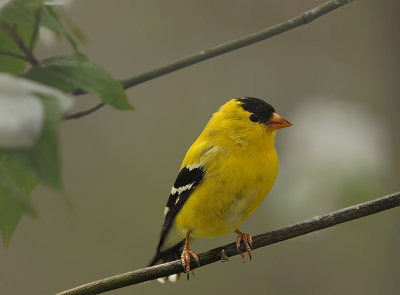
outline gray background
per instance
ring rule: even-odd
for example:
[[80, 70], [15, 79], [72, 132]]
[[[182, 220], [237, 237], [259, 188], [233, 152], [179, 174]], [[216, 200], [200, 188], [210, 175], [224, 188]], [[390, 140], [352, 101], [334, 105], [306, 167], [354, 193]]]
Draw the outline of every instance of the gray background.
[[[60, 194], [40, 184], [31, 198], [39, 217], [35, 219], [24, 216], [8, 247], [0, 246], [0, 294], [50, 294], [94, 280], [146, 266], [154, 253], [162, 221], [163, 208], [186, 151], [201, 131], [212, 113], [228, 99], [243, 96], [255, 96], [269, 101], [283, 117], [294, 123], [293, 127], [277, 132], [276, 143], [281, 165], [275, 186], [259, 210], [244, 223], [240, 230], [256, 234], [270, 230], [398, 190], [400, 177], [399, 94], [399, 2], [366, 0], [353, 2], [311, 23], [268, 40], [207, 61], [129, 89], [127, 93], [136, 110], [122, 112], [106, 107], [87, 117], [62, 123], [61, 136], [64, 192]], [[252, 294], [398, 294], [398, 271], [400, 264], [399, 208], [264, 248], [253, 252], [253, 262], [242, 264], [239, 256], [232, 258], [228, 264], [217, 263], [197, 270], [195, 280], [163, 285], [153, 282], [114, 291], [109, 294], [205, 294], [209, 293]], [[294, 16], [323, 2], [307, 0], [299, 1], [123, 1], [88, 0], [75, 2], [67, 12], [88, 36], [88, 43], [80, 48], [83, 52], [118, 78], [127, 78], [220, 43], [240, 37]], [[67, 42], [58, 41], [52, 45], [39, 44], [37, 55], [41, 59], [52, 55], [71, 53]], [[235, 234], [224, 237], [198, 241], [191, 246], [198, 253], [235, 240]], [[85, 109], [99, 101], [90, 95], [76, 98], [75, 111]]]

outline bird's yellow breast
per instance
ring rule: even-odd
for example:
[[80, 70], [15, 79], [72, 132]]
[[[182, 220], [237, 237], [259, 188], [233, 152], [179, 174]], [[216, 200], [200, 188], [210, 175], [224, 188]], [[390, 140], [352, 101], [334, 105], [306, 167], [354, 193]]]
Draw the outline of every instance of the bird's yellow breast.
[[[183, 165], [192, 165], [197, 162], [205, 167], [205, 175], [203, 180], [188, 199], [176, 217], [174, 228], [183, 235], [190, 231], [192, 237], [199, 238], [224, 235], [233, 231], [257, 209], [272, 187], [278, 171], [278, 160], [274, 145], [274, 133], [261, 131], [262, 133], [257, 140], [242, 142], [239, 137], [233, 141], [229, 141], [229, 147], [226, 142], [220, 142], [210, 139], [210, 135], [206, 129], [193, 145], [185, 158]], [[224, 138], [217, 135], [218, 139]]]

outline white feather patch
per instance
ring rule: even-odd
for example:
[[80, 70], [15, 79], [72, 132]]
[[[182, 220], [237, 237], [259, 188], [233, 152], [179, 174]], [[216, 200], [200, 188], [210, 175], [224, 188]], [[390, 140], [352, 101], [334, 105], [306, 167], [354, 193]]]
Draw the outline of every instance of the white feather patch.
[[190, 184], [189, 184], [185, 186], [181, 187], [177, 189], [177, 190], [180, 195], [183, 191], [190, 190], [193, 185], [193, 183], [192, 183]]
[[184, 191], [189, 190], [190, 190], [194, 183], [192, 183], [178, 188], [172, 187], [171, 191], [171, 195], [175, 194], [177, 191], [179, 195], [180, 194]]
[[178, 279], [178, 275], [176, 274], [172, 274], [174, 275], [170, 275], [168, 278], [169, 281], [173, 283], [175, 283]]
[[167, 281], [166, 280], [165, 278], [158, 278], [157, 281], [163, 284]]
[[193, 171], [192, 170], [200, 167], [200, 164], [198, 163], [193, 165], [187, 166], [187, 167], [189, 171]]
[[167, 207], [165, 207], [164, 210], [164, 218], [166, 216], [170, 209]]
[[171, 195], [174, 195], [177, 191], [178, 190], [174, 187], [172, 187], [171, 191]]

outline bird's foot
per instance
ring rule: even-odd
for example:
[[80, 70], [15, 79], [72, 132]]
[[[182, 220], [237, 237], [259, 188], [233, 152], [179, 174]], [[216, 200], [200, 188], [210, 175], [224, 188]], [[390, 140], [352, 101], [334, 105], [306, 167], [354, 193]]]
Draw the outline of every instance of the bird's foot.
[[237, 249], [240, 254], [242, 258], [242, 261], [245, 262], [245, 253], [244, 253], [240, 251], [240, 244], [243, 239], [243, 241], [246, 247], [247, 252], [249, 256], [250, 260], [252, 260], [251, 251], [252, 247], [253, 249], [252, 241], [252, 237], [250, 234], [244, 233], [238, 230], [235, 230], [238, 236], [237, 237], [236, 245]]
[[192, 272], [193, 277], [194, 275], [193, 269], [192, 271], [191, 271], [190, 266], [190, 259], [192, 256], [200, 267], [199, 256], [193, 251], [188, 248], [189, 247], [184, 247], [184, 248], [181, 255], [181, 261], [184, 271], [187, 275], [187, 279], [189, 279], [189, 275], [190, 271]]

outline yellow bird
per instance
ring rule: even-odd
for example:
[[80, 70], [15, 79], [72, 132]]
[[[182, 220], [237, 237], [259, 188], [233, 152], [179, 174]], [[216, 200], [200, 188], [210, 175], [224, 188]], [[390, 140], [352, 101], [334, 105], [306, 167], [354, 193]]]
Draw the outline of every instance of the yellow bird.
[[[190, 148], [184, 159], [177, 178], [171, 191], [164, 213], [164, 222], [157, 251], [149, 266], [174, 260], [181, 259], [184, 271], [189, 274], [191, 256], [199, 263], [198, 256], [189, 247], [189, 239], [198, 238], [210, 238], [225, 235], [232, 232], [237, 232], [237, 247], [239, 252], [240, 242], [243, 241], [251, 260], [250, 252], [252, 245], [251, 235], [242, 232], [237, 229], [260, 205], [273, 186], [278, 170], [278, 159], [274, 144], [274, 138], [276, 130], [293, 125], [276, 113], [273, 107], [262, 100], [250, 97], [229, 100], [214, 114], [199, 137]], [[177, 276], [170, 276], [170, 280], [176, 281]], [[243, 259], [245, 254], [241, 253]]]

